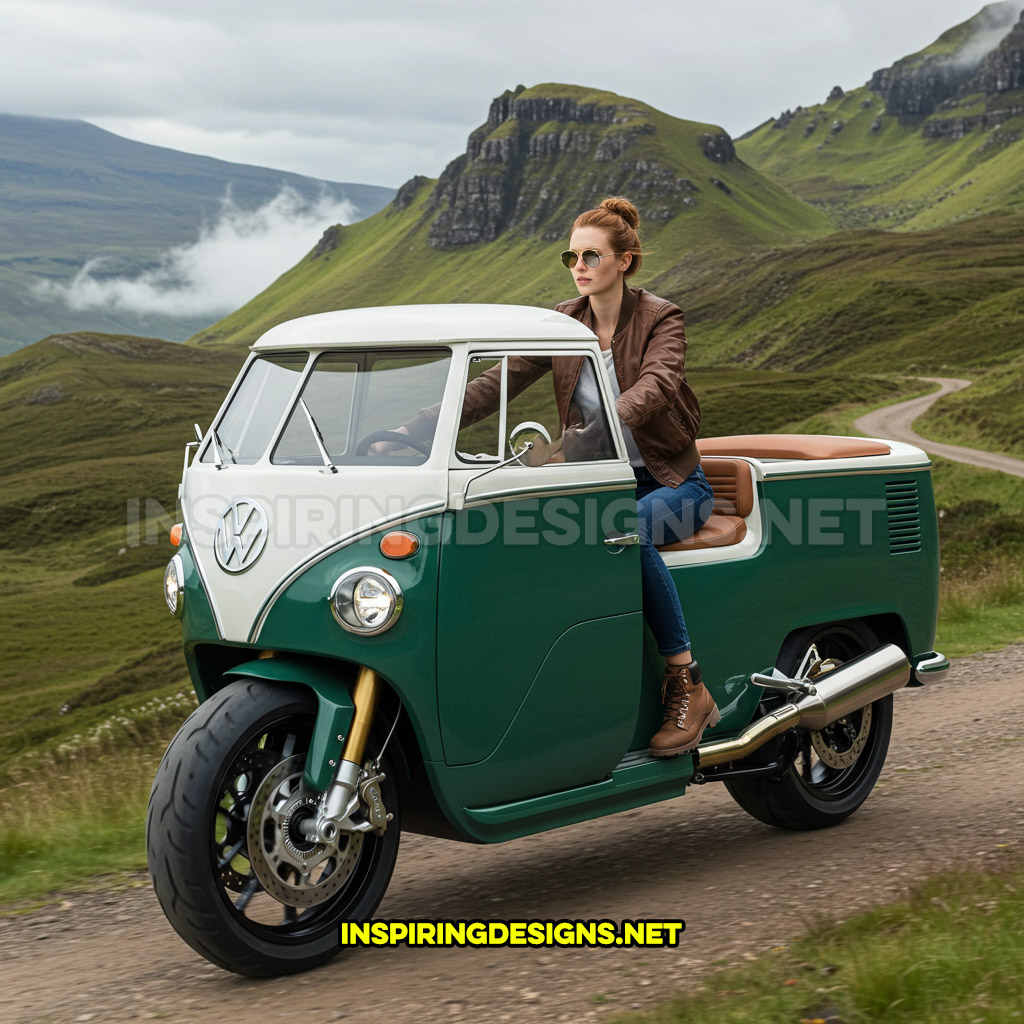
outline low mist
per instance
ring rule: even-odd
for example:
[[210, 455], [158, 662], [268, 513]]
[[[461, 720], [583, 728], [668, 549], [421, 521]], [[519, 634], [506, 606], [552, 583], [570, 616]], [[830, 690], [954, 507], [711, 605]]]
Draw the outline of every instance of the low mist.
[[951, 59], [952, 63], [958, 66], [972, 68], [980, 64], [986, 55], [995, 49], [1009, 33], [1020, 18], [1024, 5], [1023, 0], [1013, 0], [1002, 4], [993, 4], [984, 9], [976, 19], [976, 29], [970, 38]]
[[355, 213], [350, 203], [326, 197], [311, 202], [287, 186], [273, 199], [256, 210], [241, 209], [228, 194], [222, 201], [218, 221], [201, 229], [197, 240], [165, 251], [159, 265], [132, 277], [103, 275], [104, 257], [88, 261], [69, 284], [42, 282], [34, 289], [41, 297], [60, 300], [74, 310], [101, 309], [185, 317], [228, 314], [247, 302], [302, 258], [312, 248], [323, 231], [332, 224], [352, 222]]

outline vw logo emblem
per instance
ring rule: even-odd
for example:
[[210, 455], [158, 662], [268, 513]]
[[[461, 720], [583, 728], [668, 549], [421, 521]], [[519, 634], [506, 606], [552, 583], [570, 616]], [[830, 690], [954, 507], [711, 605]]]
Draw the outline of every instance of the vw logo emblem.
[[266, 515], [259, 503], [250, 498], [240, 498], [229, 505], [221, 515], [217, 523], [214, 539], [214, 550], [216, 559], [221, 568], [230, 573], [240, 573], [251, 567], [260, 556], [265, 546], [268, 532]]

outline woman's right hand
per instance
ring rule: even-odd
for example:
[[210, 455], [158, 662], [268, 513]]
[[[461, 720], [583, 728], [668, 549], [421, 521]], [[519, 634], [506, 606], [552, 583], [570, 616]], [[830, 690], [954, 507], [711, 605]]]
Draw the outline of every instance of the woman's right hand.
[[[368, 452], [372, 455], [381, 456], [389, 454], [404, 447], [400, 442], [383, 440], [375, 442], [370, 447]], [[411, 436], [410, 432], [404, 425], [395, 428], [393, 432]]]

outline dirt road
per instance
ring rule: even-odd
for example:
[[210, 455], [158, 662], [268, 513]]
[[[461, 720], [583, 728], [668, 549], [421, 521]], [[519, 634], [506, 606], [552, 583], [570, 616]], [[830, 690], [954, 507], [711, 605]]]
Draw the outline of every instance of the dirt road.
[[1024, 649], [1023, 645], [995, 654], [960, 661], [942, 683], [897, 693], [894, 738], [879, 786], [858, 814], [836, 829], [811, 834], [778, 832], [747, 817], [718, 785], [692, 788], [682, 797], [648, 808], [495, 847], [479, 848], [408, 836], [381, 916], [393, 918], [684, 918], [688, 926], [677, 949], [396, 949], [356, 951], [304, 976], [260, 982], [229, 976], [200, 959], [172, 933], [147, 886], [117, 894], [70, 895], [60, 908], [0, 920], [0, 1020], [11, 1024], [159, 1019], [202, 1024], [243, 1019], [315, 1022], [574, 1021], [599, 1019], [632, 1007], [646, 1007], [696, 983], [719, 962], [759, 956], [825, 918], [841, 918], [897, 895], [917, 879], [955, 865], [976, 866], [1019, 855], [1024, 844]]
[[972, 381], [950, 378], [920, 378], [939, 384], [941, 388], [936, 392], [907, 401], [879, 409], [860, 418], [853, 425], [866, 436], [898, 440], [915, 445], [934, 455], [984, 468], [994, 469], [1024, 478], [1024, 460], [996, 453], [935, 442], [920, 436], [911, 429], [913, 422], [935, 402], [945, 395], [969, 387]]

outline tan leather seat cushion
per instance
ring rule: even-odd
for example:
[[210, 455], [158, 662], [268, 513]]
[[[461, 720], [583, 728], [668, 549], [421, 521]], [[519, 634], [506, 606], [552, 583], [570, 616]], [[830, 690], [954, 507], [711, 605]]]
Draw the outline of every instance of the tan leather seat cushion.
[[882, 442], [866, 439], [825, 435], [779, 434], [753, 434], [716, 437], [699, 439], [697, 444], [702, 456], [721, 455], [735, 455], [759, 458], [819, 460], [823, 459], [889, 455], [892, 449]]
[[752, 512], [754, 505], [754, 488], [749, 464], [739, 459], [723, 458], [705, 458], [701, 465], [714, 493], [714, 505], [712, 514], [704, 525], [694, 535], [681, 541], [658, 546], [658, 551], [676, 551], [695, 550], [732, 545], [740, 542], [745, 536], [747, 531], [744, 518]]
[[685, 540], [664, 545], [659, 545], [657, 549], [663, 552], [693, 550], [732, 545], [740, 542], [747, 533], [746, 524], [741, 517], [726, 515], [720, 515], [713, 513], [701, 529]]

